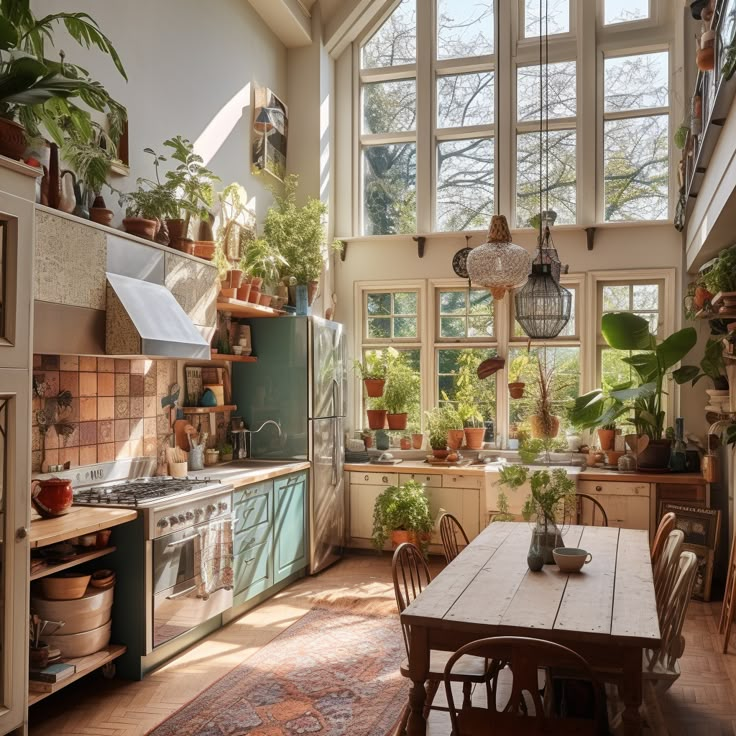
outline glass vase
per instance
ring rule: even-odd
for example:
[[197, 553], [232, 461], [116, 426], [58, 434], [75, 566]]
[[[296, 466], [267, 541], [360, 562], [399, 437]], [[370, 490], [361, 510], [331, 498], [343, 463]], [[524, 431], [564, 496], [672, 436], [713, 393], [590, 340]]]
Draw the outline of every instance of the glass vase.
[[557, 524], [554, 518], [541, 514], [537, 517], [535, 527], [532, 534], [532, 546], [537, 549], [543, 560], [543, 564], [554, 564], [554, 560], [552, 552], [554, 548], [565, 546]]

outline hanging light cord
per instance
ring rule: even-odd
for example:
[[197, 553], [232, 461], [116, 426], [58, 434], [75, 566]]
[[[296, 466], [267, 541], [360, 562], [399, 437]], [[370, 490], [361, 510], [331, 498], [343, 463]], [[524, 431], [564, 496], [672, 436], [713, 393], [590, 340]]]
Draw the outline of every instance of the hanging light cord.
[[[542, 212], [549, 209], [549, 186], [545, 187], [545, 180], [549, 175], [549, 39], [548, 0], [539, 0], [539, 57], [540, 109], [539, 140], [540, 151], [539, 166], [540, 197], [539, 204], [540, 211], [539, 240], [540, 262], [545, 232]], [[544, 18], [544, 34], [542, 28]]]

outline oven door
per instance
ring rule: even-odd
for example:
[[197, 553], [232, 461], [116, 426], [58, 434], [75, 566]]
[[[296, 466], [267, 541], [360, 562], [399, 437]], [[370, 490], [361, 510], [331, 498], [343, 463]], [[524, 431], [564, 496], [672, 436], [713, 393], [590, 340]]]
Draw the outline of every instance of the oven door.
[[199, 536], [197, 526], [159, 538], [153, 541], [153, 602], [152, 643], [155, 648], [189, 631], [202, 623], [232, 607], [233, 601], [233, 589], [220, 589], [205, 598], [198, 595], [201, 582], [199, 570], [195, 569], [195, 549]]

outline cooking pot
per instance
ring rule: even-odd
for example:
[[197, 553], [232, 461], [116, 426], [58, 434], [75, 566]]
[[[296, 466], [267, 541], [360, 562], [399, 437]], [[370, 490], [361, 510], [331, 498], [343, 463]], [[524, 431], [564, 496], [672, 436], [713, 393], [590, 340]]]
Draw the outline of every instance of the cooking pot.
[[71, 480], [58, 478], [51, 478], [43, 480], [33, 480], [31, 486], [31, 500], [34, 507], [39, 514], [45, 518], [57, 517], [68, 513], [73, 501], [73, 490]]

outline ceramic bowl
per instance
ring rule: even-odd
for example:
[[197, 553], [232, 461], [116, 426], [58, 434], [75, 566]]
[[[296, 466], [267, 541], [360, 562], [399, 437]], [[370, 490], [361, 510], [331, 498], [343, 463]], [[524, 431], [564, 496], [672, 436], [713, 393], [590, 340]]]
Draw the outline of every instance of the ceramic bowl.
[[48, 600], [69, 600], [82, 598], [84, 595], [91, 577], [89, 574], [65, 573], [61, 573], [60, 575], [48, 576], [41, 580], [41, 589], [44, 598]]
[[93, 629], [72, 634], [63, 635], [61, 632], [57, 635], [44, 637], [50, 647], [57, 647], [61, 652], [62, 656], [70, 658], [88, 656], [106, 647], [110, 641], [111, 631], [111, 623], [109, 619], [105, 624]]
[[583, 549], [575, 548], [560, 547], [553, 550], [553, 556], [554, 560], [561, 572], [569, 573], [578, 572], [581, 570], [584, 564], [588, 564], [592, 559], [592, 554]]

